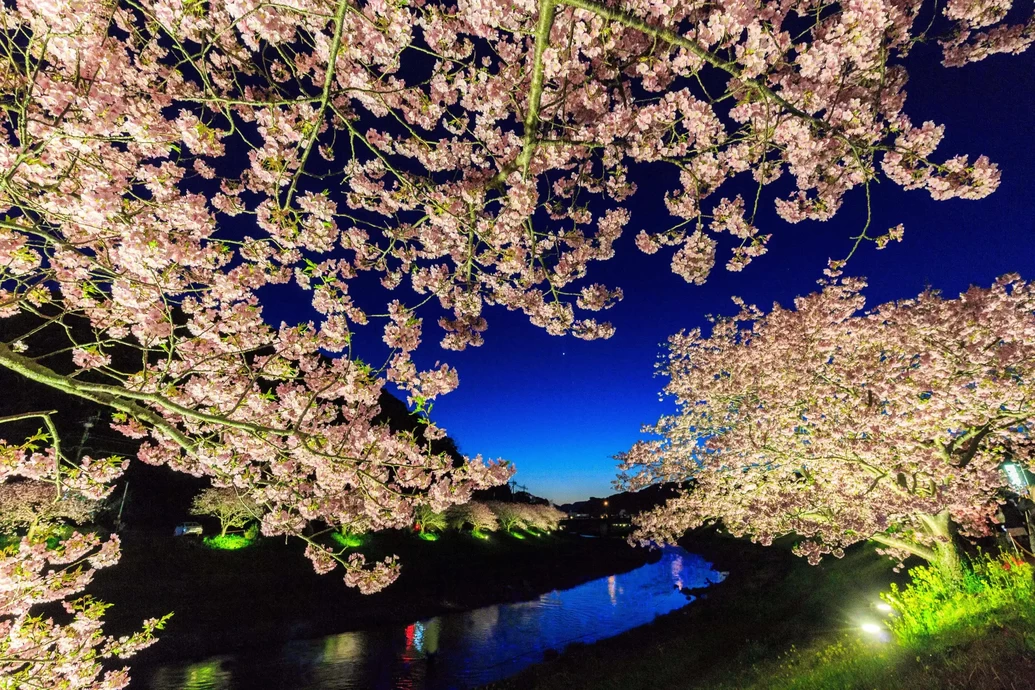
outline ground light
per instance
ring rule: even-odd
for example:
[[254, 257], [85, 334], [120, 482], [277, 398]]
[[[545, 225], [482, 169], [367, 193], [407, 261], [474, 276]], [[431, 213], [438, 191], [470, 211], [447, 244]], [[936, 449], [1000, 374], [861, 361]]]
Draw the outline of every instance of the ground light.
[[868, 636], [882, 642], [886, 642], [890, 640], [889, 630], [884, 625], [871, 621], [864, 621], [859, 626], [862, 631]]
[[205, 545], [211, 548], [223, 550], [238, 550], [249, 546], [255, 542], [248, 539], [243, 536], [234, 534], [228, 534], [219, 536], [205, 537], [203, 541]]
[[482, 540], [487, 540], [489, 539], [489, 535], [481, 532], [475, 531], [473, 531], [472, 534], [475, 537]]
[[422, 532], [418, 534], [420, 538], [427, 541], [435, 541], [439, 539], [439, 535], [435, 533], [429, 532]]
[[525, 536], [515, 531], [510, 531], [509, 534], [514, 537], [520, 539], [525, 539]]
[[347, 548], [354, 548], [360, 546], [363, 540], [361, 536], [354, 534], [346, 535], [336, 531], [331, 534], [333, 540], [341, 546]]

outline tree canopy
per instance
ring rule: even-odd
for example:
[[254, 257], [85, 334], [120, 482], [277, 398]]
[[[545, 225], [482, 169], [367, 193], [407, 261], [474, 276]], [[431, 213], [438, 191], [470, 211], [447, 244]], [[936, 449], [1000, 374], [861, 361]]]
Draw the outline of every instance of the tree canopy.
[[664, 391], [676, 397], [680, 413], [662, 418], [650, 431], [660, 435], [621, 455], [624, 483], [632, 488], [655, 482], [691, 480], [691, 488], [637, 519], [640, 539], [673, 539], [692, 527], [720, 520], [730, 532], [766, 543], [789, 532], [806, 537], [796, 549], [815, 563], [825, 553], [841, 555], [843, 547], [869, 538], [881, 543], [895, 556], [917, 555], [933, 561], [953, 559], [950, 521], [966, 535], [986, 535], [1007, 480], [999, 465], [1009, 459], [1031, 465], [1035, 444], [1030, 433], [1035, 406], [1035, 287], [1015, 276], [1005, 276], [989, 289], [974, 287], [953, 300], [929, 290], [914, 299], [884, 304], [863, 314], [862, 280], [847, 278], [829, 280], [822, 291], [796, 300], [793, 309], [775, 305], [768, 314], [742, 303], [736, 317], [716, 319], [708, 337], [695, 330], [672, 336], [663, 368], [670, 380]]
[[[632, 165], [657, 168], [675, 188], [665, 198], [673, 225], [639, 232], [635, 243], [648, 254], [670, 247], [672, 269], [692, 284], [704, 282], [718, 259], [716, 236], [736, 238], [725, 266], [735, 272], [764, 253], [771, 233], [754, 224], [763, 199], [788, 222], [831, 219], [848, 193], [866, 194], [880, 178], [942, 198], [983, 198], [998, 186], [999, 169], [978, 152], [934, 158], [944, 128], [905, 116], [906, 56], [919, 41], [939, 43], [947, 67], [1026, 49], [1035, 38], [1031, 17], [1012, 17], [1010, 0], [866, 0], [721, 3], [569, 0], [405, 0], [262, 2], [258, 0], [15, 0], [0, 8], [0, 132], [0, 324], [28, 312], [37, 323], [2, 329], [0, 368], [112, 410], [115, 428], [141, 443], [136, 458], [230, 485], [261, 507], [262, 533], [302, 537], [313, 520], [361, 531], [407, 526], [421, 506], [438, 513], [469, 499], [473, 490], [506, 483], [514, 468], [473, 458], [463, 462], [377, 420], [382, 386], [398, 386], [418, 415], [458, 385], [458, 373], [445, 363], [419, 370], [411, 355], [420, 345], [425, 317], [437, 321], [447, 350], [482, 344], [486, 305], [516, 309], [550, 333], [606, 339], [614, 328], [590, 315], [622, 299], [621, 288], [588, 282], [588, 265], [610, 258], [631, 217]], [[26, 409], [0, 421], [35, 419], [47, 430], [36, 444], [0, 443], [0, 477], [50, 481], [99, 498], [125, 468], [125, 458], [71, 454], [62, 443], [48, 409]], [[392, 557], [367, 569], [360, 554], [332, 554], [310, 540], [307, 553], [320, 573], [344, 565], [346, 583], [372, 593], [391, 582], [399, 571]], [[389, 355], [373, 365], [359, 359], [355, 340], [375, 320]], [[310, 312], [289, 323], [271, 323], [265, 310], [277, 289]], [[902, 226], [875, 232], [867, 221], [855, 239], [883, 245], [902, 236]], [[429, 423], [421, 436], [430, 443], [446, 433]], [[782, 177], [791, 191], [773, 192]]]

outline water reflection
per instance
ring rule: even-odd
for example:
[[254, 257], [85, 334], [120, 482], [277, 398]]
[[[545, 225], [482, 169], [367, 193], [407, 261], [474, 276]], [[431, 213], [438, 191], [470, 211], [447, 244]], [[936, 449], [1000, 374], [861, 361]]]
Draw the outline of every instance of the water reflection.
[[[157, 690], [251, 690], [255, 688], [291, 688], [295, 690], [440, 690], [472, 687], [506, 677], [542, 659], [546, 649], [560, 650], [575, 641], [590, 642], [609, 637], [652, 620], [658, 615], [680, 608], [691, 600], [679, 589], [703, 587], [722, 578], [703, 559], [677, 548], [667, 548], [659, 562], [567, 590], [550, 592], [532, 601], [500, 605], [436, 617], [404, 626], [346, 633], [316, 640], [294, 641], [275, 649], [212, 658], [200, 663], [163, 666], [151, 673], [145, 685], [132, 684]], [[137, 677], [145, 677], [144, 669], [137, 669]]]

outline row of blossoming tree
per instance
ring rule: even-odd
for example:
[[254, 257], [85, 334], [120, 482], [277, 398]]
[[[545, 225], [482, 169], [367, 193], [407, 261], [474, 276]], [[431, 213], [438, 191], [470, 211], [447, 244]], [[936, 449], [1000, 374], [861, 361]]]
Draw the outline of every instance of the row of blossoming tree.
[[436, 512], [425, 506], [419, 508], [415, 517], [415, 527], [422, 535], [443, 531], [448, 528], [459, 530], [469, 528], [476, 536], [484, 536], [484, 532], [500, 529], [509, 532], [524, 530], [535, 533], [542, 532], [551, 532], [557, 529], [567, 514], [551, 505], [500, 501], [468, 501], [467, 503], [452, 506], [445, 512]]
[[[696, 0], [491, 0], [425, 1], [15, 0], [0, 8], [0, 131], [0, 368], [111, 410], [114, 427], [139, 443], [138, 460], [212, 478], [258, 505], [263, 534], [304, 538], [312, 521], [363, 531], [406, 526], [421, 505], [439, 512], [469, 499], [472, 490], [506, 482], [513, 468], [475, 458], [460, 464], [376, 420], [381, 385], [394, 384], [420, 415], [458, 383], [457, 373], [444, 363], [421, 371], [410, 357], [422, 340], [423, 313], [437, 319], [449, 350], [482, 344], [486, 304], [518, 310], [549, 332], [591, 339], [611, 336], [611, 325], [585, 316], [621, 300], [621, 289], [587, 282], [589, 263], [609, 259], [630, 217], [633, 167], [651, 166], [671, 178], [671, 227], [639, 232], [635, 243], [648, 254], [672, 247], [671, 268], [691, 283], [703, 283], [716, 263], [718, 238], [734, 239], [726, 267], [736, 271], [764, 253], [770, 234], [754, 225], [760, 202], [773, 203], [786, 222], [832, 218], [848, 193], [866, 194], [879, 178], [941, 198], [982, 198], [997, 188], [999, 169], [983, 156], [932, 157], [944, 131], [935, 123], [914, 124], [905, 114], [906, 54], [921, 41], [939, 44], [947, 67], [1026, 49], [1035, 37], [1030, 17], [1011, 18], [1009, 0], [871, 0], [701, 3]], [[38, 421], [43, 439], [0, 445], [0, 481], [28, 478], [100, 499], [126, 466], [126, 457], [76, 457], [62, 444], [50, 409], [25, 409], [2, 420]], [[81, 650], [99, 648], [91, 628], [54, 625], [38, 633], [69, 652], [63, 665], [33, 654], [5, 655], [0, 668], [54, 687], [48, 674], [71, 668], [78, 687], [120, 687], [126, 674], [99, 675]], [[394, 560], [366, 566], [310, 542], [306, 552], [321, 573], [344, 565], [347, 583], [374, 592], [398, 575]], [[21, 557], [5, 553], [4, 597], [14, 562], [40, 573], [71, 556], [25, 540]], [[263, 310], [277, 292], [310, 304], [311, 318], [275, 325]], [[7, 644], [25, 632], [36, 589], [0, 609]], [[360, 361], [361, 336], [373, 320], [390, 352], [380, 365]], [[866, 222], [856, 241], [899, 239], [902, 227], [874, 233]], [[51, 597], [73, 596], [85, 582], [80, 576]], [[117, 542], [107, 542], [98, 564], [117, 559]], [[733, 182], [752, 188], [747, 199], [730, 191]], [[430, 441], [445, 432], [431, 423], [423, 435]]]

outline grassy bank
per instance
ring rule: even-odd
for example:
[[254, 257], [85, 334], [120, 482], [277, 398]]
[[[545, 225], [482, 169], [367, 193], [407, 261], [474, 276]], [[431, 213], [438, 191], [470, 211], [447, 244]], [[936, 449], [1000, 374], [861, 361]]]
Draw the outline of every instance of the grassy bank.
[[125, 532], [123, 536], [123, 558], [116, 566], [99, 572], [87, 593], [114, 605], [106, 617], [113, 634], [129, 631], [144, 618], [175, 612], [157, 644], [139, 655], [139, 665], [228, 653], [240, 648], [275, 644], [290, 639], [308, 638], [393, 623], [407, 623], [453, 610], [463, 610], [508, 601], [518, 601], [639, 566], [652, 555], [618, 540], [592, 539], [556, 534], [518, 539], [506, 534], [494, 534], [488, 539], [477, 539], [469, 533], [447, 532], [436, 541], [423, 541], [411, 533], [391, 532], [365, 537], [357, 549], [370, 559], [398, 553], [404, 566], [399, 580], [381, 593], [365, 596], [343, 585], [340, 570], [325, 576], [316, 575], [299, 542], [268, 539], [238, 550], [208, 549], [196, 538], [179, 538], [147, 532]]
[[794, 647], [782, 656], [734, 673], [728, 679], [690, 684], [684, 687], [720, 690], [825, 690], [843, 689], [918, 690], [1025, 690], [1035, 687], [1035, 629], [1030, 618], [1020, 615], [1006, 616], [989, 627], [976, 627], [947, 644], [937, 643], [918, 649], [907, 649], [891, 644], [881, 644], [851, 636], [835, 642], [824, 641], [800, 650]]
[[921, 567], [910, 572], [911, 584], [903, 589], [894, 588], [884, 596], [888, 612], [882, 621], [868, 624], [870, 640], [853, 634], [834, 641], [820, 640], [802, 650], [793, 649], [780, 659], [770, 659], [721, 680], [715, 687], [732, 689], [761, 688], [792, 690], [823, 690], [829, 688], [883, 688], [904, 690], [986, 688], [1020, 689], [1035, 687], [1035, 585], [1031, 566], [1015, 556], [978, 556], [966, 566], [959, 577], [947, 578], [935, 568]]
[[865, 545], [850, 549], [844, 559], [828, 559], [815, 568], [790, 554], [788, 543], [766, 548], [713, 535], [689, 536], [683, 546], [712, 560], [717, 568], [731, 572], [726, 581], [704, 592], [698, 601], [651, 624], [589, 646], [574, 646], [554, 659], [535, 666], [513, 678], [490, 686], [496, 690], [543, 690], [689, 688], [704, 690], [785, 690], [985, 688], [1022, 689], [1035, 687], [1035, 611], [1029, 606], [993, 608], [965, 604], [988, 601], [991, 592], [960, 593], [957, 609], [942, 607], [947, 617], [905, 645], [897, 643], [886, 628], [892, 622], [881, 609], [880, 592], [888, 592], [890, 583], [908, 583], [906, 574], [892, 572], [892, 564]]

